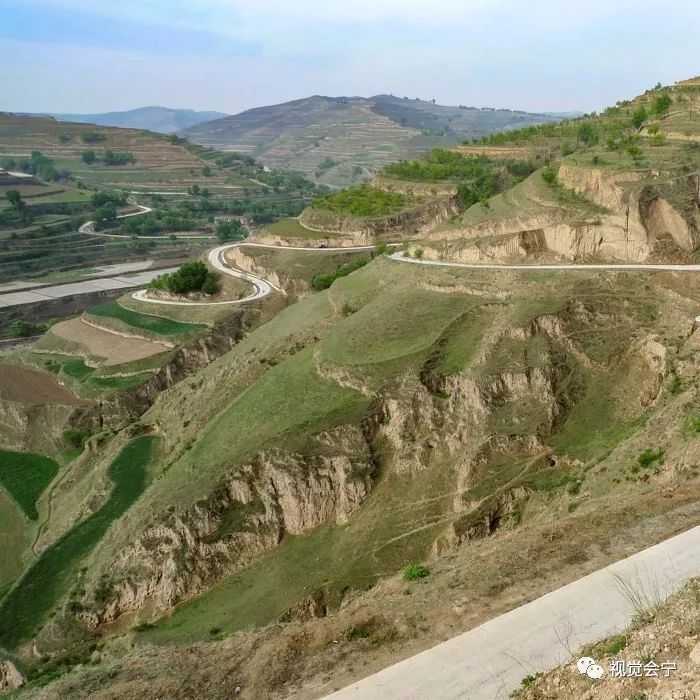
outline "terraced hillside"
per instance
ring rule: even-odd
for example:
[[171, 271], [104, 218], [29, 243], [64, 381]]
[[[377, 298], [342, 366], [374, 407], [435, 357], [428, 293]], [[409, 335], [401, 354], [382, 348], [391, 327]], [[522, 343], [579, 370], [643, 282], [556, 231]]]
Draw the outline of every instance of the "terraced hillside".
[[[240, 194], [246, 186], [258, 190], [260, 186], [249, 180], [232, 183], [227, 182], [228, 174], [214, 168], [209, 175], [203, 175], [202, 169], [207, 163], [184, 146], [166, 135], [135, 129], [125, 129], [82, 123], [60, 122], [48, 117], [28, 117], [0, 113], [0, 158], [26, 158], [34, 151], [38, 151], [54, 161], [57, 171], [67, 170], [75, 179], [90, 185], [147, 192], [184, 192], [195, 184], [207, 188], [214, 193]], [[108, 166], [100, 156], [107, 150], [117, 153], [131, 153], [135, 162]], [[81, 156], [92, 150], [97, 159], [87, 164]]]
[[461, 139], [480, 136], [525, 125], [554, 121], [554, 117], [507, 110], [486, 110], [464, 107], [446, 107], [419, 100], [400, 99], [389, 95], [382, 95], [370, 98], [341, 97], [335, 98], [316, 96], [283, 104], [249, 110], [240, 114], [189, 128], [180, 133], [197, 144], [247, 153], [273, 168], [289, 168], [300, 171], [319, 182], [333, 186], [346, 185], [364, 180], [388, 163], [438, 146], [455, 144]]
[[[692, 263], [700, 246], [698, 156], [692, 132], [683, 139], [661, 133], [666, 120], [694, 118], [697, 95], [694, 84], [656, 89], [599, 117], [590, 116], [553, 128], [556, 155], [526, 156], [547, 127], [513, 135], [520, 156], [485, 157], [476, 143], [464, 154], [439, 152], [388, 167], [372, 184], [316, 197], [310, 209], [346, 220], [394, 219], [399, 255], [382, 245], [361, 257], [326, 248], [330, 229], [315, 232], [305, 217], [269, 224], [259, 237], [305, 239], [307, 251], [236, 246], [214, 258], [256, 272], [281, 288], [218, 320], [178, 307], [152, 317], [143, 298], [95, 309], [78, 320], [149, 343], [177, 345], [163, 365], [158, 352], [132, 359], [130, 373], [108, 356], [112, 343], [91, 344], [72, 326], [56, 326], [22, 360], [36, 364], [83, 397], [35, 404], [0, 401], [5, 448], [41, 452], [57, 460], [58, 476], [35, 498], [36, 522], [0, 501], [0, 514], [19, 538], [0, 599], [0, 671], [28, 698], [195, 697], [316, 698], [700, 522], [700, 335], [697, 330], [700, 276]], [[672, 262], [666, 269], [566, 268], [564, 262], [579, 261]], [[116, 368], [119, 374], [153, 373], [149, 379], [125, 389], [85, 388]], [[436, 211], [423, 229], [401, 218], [424, 203], [452, 202], [452, 212]], [[452, 266], [441, 263], [513, 261], [560, 262], [544, 269]], [[74, 436], [80, 453], [68, 460], [61, 453]], [[183, 335], [181, 323], [209, 326]]]
[[559, 125], [550, 125], [489, 137], [456, 150], [465, 157], [487, 157], [497, 162], [512, 162], [516, 157], [539, 169], [526, 180], [492, 198], [475, 204], [460, 215], [431, 231], [428, 239], [416, 245], [426, 257], [466, 262], [563, 261], [694, 261], [700, 242], [700, 122], [697, 117], [700, 100], [700, 86], [695, 79], [664, 88], [659, 86], [631, 101], [622, 101], [599, 116], [588, 116]]
[[[237, 222], [236, 236], [246, 235], [241, 219], [251, 223], [266, 223], [284, 216], [297, 215], [313, 195], [321, 191], [298, 173], [270, 171], [251, 159], [195, 147], [180, 139], [144, 131], [60, 122], [52, 119], [0, 114], [0, 209], [0, 282], [17, 281], [46, 283], [54, 281], [56, 272], [73, 271], [75, 280], [99, 272], [104, 265], [149, 259], [157, 266], [166, 267], [195, 255], [217, 237], [225, 241], [232, 237], [231, 222]], [[129, 215], [139, 213], [134, 203], [149, 205], [152, 211], [138, 218]], [[86, 221], [98, 221], [96, 226], [82, 226]]]
[[[234, 662], [252, 695], [307, 697], [368, 669], [340, 659], [363, 657], [373, 665], [403, 649], [420, 647], [449, 629], [454, 632], [473, 624], [487, 599], [493, 611], [535, 591], [599, 565], [625, 547], [634, 548], [648, 527], [659, 537], [697, 512], [698, 472], [690, 467], [700, 446], [695, 429], [695, 342], [687, 333], [700, 300], [697, 278], [659, 273], [502, 273], [420, 269], [381, 258], [279, 314], [198, 375], [162, 394], [139, 422], [140, 430], [161, 435], [165, 458], [156, 468], [151, 485], [98, 547], [66, 610], [38, 635], [40, 648], [66, 629], [79, 630], [92, 645], [119, 630], [137, 643], [157, 644], [146, 660], [125, 662], [132, 679], [165, 648], [173, 660], [193, 642], [232, 635], [230, 642], [207, 642], [201, 652]], [[275, 639], [275, 648], [302, 648], [304, 661], [292, 669], [264, 645], [251, 657], [251, 643], [262, 636]], [[430, 560], [425, 588], [390, 578], [408, 564]], [[111, 440], [83, 458], [69, 482], [109, 461]], [[450, 609], [458, 604], [462, 616], [414, 618], [418, 609]], [[576, 558], [577, 533], [594, 538], [600, 549]], [[70, 488], [54, 496], [56, 508], [78, 509]], [[161, 693], [178, 695], [172, 674], [159, 674]], [[122, 677], [111, 673], [93, 676], [97, 689]], [[320, 665], [337, 669], [331, 681], [315, 675]], [[513, 572], [513, 551], [530, 553]], [[373, 594], [361, 593], [388, 575], [389, 580]], [[62, 532], [57, 522], [44, 534], [50, 541]], [[86, 481], [79, 501], [96, 497]], [[637, 457], [648, 450], [655, 455], [640, 468]], [[243, 627], [272, 624], [259, 632], [242, 632]], [[292, 621], [279, 630], [274, 624], [279, 619]], [[367, 632], [340, 634], [353, 626]]]

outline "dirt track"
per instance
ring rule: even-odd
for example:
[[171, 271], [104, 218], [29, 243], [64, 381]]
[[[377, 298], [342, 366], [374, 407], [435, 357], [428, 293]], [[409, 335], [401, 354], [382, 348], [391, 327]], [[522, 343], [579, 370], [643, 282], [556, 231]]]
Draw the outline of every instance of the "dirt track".
[[111, 332], [97, 328], [84, 322], [78, 317], [57, 324], [51, 328], [51, 333], [66, 340], [83, 345], [88, 349], [90, 355], [104, 360], [103, 365], [113, 365], [126, 363], [146, 358], [167, 351], [167, 346], [140, 338], [126, 337], [115, 332]]
[[19, 365], [5, 364], [0, 364], [0, 399], [27, 404], [44, 404], [77, 405], [91, 402], [78, 397], [69, 390], [58, 383], [53, 375]]

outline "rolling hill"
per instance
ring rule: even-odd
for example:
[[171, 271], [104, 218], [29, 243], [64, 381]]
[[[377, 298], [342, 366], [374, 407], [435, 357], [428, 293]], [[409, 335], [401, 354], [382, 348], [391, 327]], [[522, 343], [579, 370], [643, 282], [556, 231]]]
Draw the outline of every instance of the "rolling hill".
[[[0, 436], [11, 478], [18, 452], [30, 449], [54, 460], [57, 468], [34, 456], [21, 462], [33, 489], [19, 492], [16, 477], [0, 483], [0, 513], [13, 536], [0, 541], [0, 670], [26, 684], [17, 697], [70, 700], [124, 697], [314, 699], [696, 524], [700, 518], [700, 336], [694, 323], [700, 304], [700, 275], [695, 267], [565, 267], [569, 262], [697, 263], [700, 246], [700, 80], [650, 90], [598, 114], [561, 124], [530, 127], [388, 167], [370, 184], [315, 197], [302, 217], [266, 225], [252, 236], [274, 248], [236, 252], [236, 264], [286, 289], [233, 311], [226, 323], [180, 334], [191, 308], [165, 309], [160, 319], [136, 299], [91, 310], [82, 319], [145, 341], [182, 339], [182, 344], [157, 372], [152, 357], [94, 368], [64, 324], [57, 324], [35, 348], [13, 357], [31, 377], [20, 386], [15, 368], [15, 400], [0, 399]], [[396, 255], [384, 244], [361, 258], [320, 262], [345, 242], [401, 244]], [[554, 267], [468, 268], [469, 263], [560, 263]], [[72, 390], [75, 395], [38, 405], [31, 384], [50, 394]], [[76, 431], [79, 441], [69, 460], [63, 452]]]
[[160, 133], [173, 133], [209, 121], [226, 117], [224, 113], [213, 111], [198, 111], [187, 109], [179, 109], [156, 106], [148, 106], [130, 110], [87, 114], [51, 113], [34, 114], [29, 116], [49, 116], [61, 121], [87, 123], [103, 126], [142, 129]]
[[444, 106], [421, 100], [382, 95], [369, 98], [357, 97], [327, 97], [318, 95], [282, 104], [262, 107], [185, 129], [180, 134], [198, 144], [250, 154], [268, 166], [298, 170], [324, 184], [332, 186], [343, 186], [363, 180], [387, 163], [417, 154], [434, 147], [456, 144], [463, 140], [530, 125], [557, 121], [554, 116], [499, 109], [481, 109], [463, 106]]

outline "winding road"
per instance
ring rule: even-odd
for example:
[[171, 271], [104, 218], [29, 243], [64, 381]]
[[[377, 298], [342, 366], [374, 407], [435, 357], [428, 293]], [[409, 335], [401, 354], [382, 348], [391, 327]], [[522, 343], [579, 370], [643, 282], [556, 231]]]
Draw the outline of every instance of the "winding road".
[[257, 300], [265, 297], [274, 292], [286, 295], [285, 291], [273, 283], [247, 271], [231, 267], [226, 262], [225, 253], [232, 249], [240, 247], [248, 247], [287, 251], [332, 252], [364, 251], [373, 250], [375, 246], [335, 247], [297, 247], [262, 244], [242, 241], [236, 243], [223, 245], [211, 250], [208, 255], [209, 264], [219, 272], [244, 280], [252, 284], [253, 292], [244, 298], [233, 300], [202, 302], [180, 301], [161, 299], [155, 299], [147, 296], [147, 290], [140, 290], [132, 294], [133, 299], [144, 302], [167, 305], [194, 306], [234, 305]]
[[[199, 306], [234, 305], [261, 299], [275, 292], [285, 294], [284, 290], [268, 280], [241, 269], [231, 267], [226, 263], [225, 252], [238, 247], [251, 247], [278, 250], [323, 252], [339, 252], [373, 250], [374, 246], [323, 247], [319, 246], [285, 246], [242, 241], [216, 247], [208, 253], [208, 261], [213, 268], [222, 273], [249, 282], [253, 287], [253, 292], [242, 299], [204, 302], [182, 301], [150, 298], [147, 294], [147, 290], [139, 290], [131, 295], [138, 301], [162, 305]], [[494, 263], [466, 263], [410, 258], [405, 251], [398, 251], [388, 256], [391, 260], [402, 263], [439, 267], [485, 270], [542, 271], [647, 271], [700, 272], [700, 264], [632, 263], [559, 263], [545, 264], [523, 263], [506, 264]], [[94, 222], [88, 221], [81, 226], [79, 232], [87, 234], [112, 237], [124, 237], [94, 231]], [[153, 209], [145, 205], [133, 204], [139, 210], [115, 217], [121, 219], [149, 213]], [[211, 236], [177, 234], [179, 238], [211, 238]], [[144, 236], [143, 238], [162, 238], [157, 236]], [[700, 325], [700, 315], [694, 321]], [[389, 246], [402, 245], [397, 243]]]

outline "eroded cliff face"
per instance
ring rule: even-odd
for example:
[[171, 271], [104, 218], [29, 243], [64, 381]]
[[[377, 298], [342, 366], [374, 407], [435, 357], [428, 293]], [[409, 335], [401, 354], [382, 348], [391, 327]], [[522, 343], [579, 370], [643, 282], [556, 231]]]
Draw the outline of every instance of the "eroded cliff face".
[[[244, 270], [269, 281], [279, 288], [283, 289], [289, 296], [300, 297], [310, 292], [310, 286], [305, 280], [293, 278], [281, 271], [259, 264], [255, 258], [247, 254], [244, 247], [238, 247], [229, 250], [226, 254], [227, 261], [230, 266]], [[324, 241], [325, 246], [330, 244]]]
[[12, 662], [13, 661], [5, 660], [0, 662], [0, 694], [8, 693], [18, 689], [24, 684], [25, 680], [23, 676]]
[[600, 213], [587, 215], [576, 221], [565, 208], [543, 203], [539, 210], [498, 219], [488, 219], [481, 223], [467, 227], [457, 226], [435, 230], [428, 237], [434, 241], [424, 248], [424, 257], [431, 259], [448, 259], [468, 263], [519, 262], [527, 261], [576, 261], [645, 262], [653, 259], [682, 260], [700, 245], [700, 217], [697, 200], [693, 201], [692, 188], [682, 181], [667, 183], [660, 190], [677, 188], [683, 190], [684, 211], [680, 210], [659, 194], [657, 187], [649, 184], [659, 174], [651, 172], [610, 174], [600, 169], [572, 166], [564, 161], [557, 173], [562, 186], [584, 197], [602, 209]]
[[147, 606], [153, 613], [163, 612], [176, 603], [199, 592], [224, 575], [246, 563], [254, 556], [277, 545], [285, 534], [300, 534], [327, 522], [345, 523], [369, 492], [376, 466], [361, 426], [345, 426], [314, 437], [315, 449], [325, 454], [304, 454], [278, 449], [261, 452], [226, 476], [212, 495], [184, 511], [172, 510], [152, 524], [129, 546], [123, 549], [100, 578], [90, 608], [93, 612], [85, 618], [92, 627], [140, 610]]
[[[560, 313], [534, 317], [525, 327], [495, 328], [467, 369], [446, 376], [438, 371], [441, 343], [417, 372], [402, 374], [391, 386], [369, 392], [377, 410], [358, 424], [341, 426], [312, 436], [303, 451], [281, 447], [260, 451], [229, 471], [210, 495], [188, 508], [172, 508], [156, 515], [126, 546], [90, 576], [80, 617], [93, 630], [124, 617], [159, 617], [177, 603], [197, 595], [264, 552], [279, 545], [285, 534], [301, 534], [328, 522], [346, 523], [374, 489], [381, 475], [414, 477], [437, 468], [455, 487], [441, 515], [446, 524], [431, 546], [436, 556], [473, 539], [485, 537], [505, 526], [517, 526], [518, 514], [530, 493], [514, 473], [510, 480], [478, 496], [473, 493], [496, 463], [516, 460], [525, 469], [534, 462], [552, 458], [547, 439], [561, 426], [584, 392], [585, 386], [572, 375], [576, 367], [589, 367], [592, 363], [575, 340], [594, 312], [576, 300]], [[653, 336], [640, 336], [619, 361], [621, 370], [629, 372], [628, 391], [620, 398], [621, 408], [631, 416], [654, 403], [663, 385], [666, 368], [665, 347]], [[348, 383], [356, 380], [318, 360], [318, 370], [328, 380]], [[488, 364], [496, 353], [520, 352], [504, 364], [509, 369]], [[303, 610], [325, 610], [325, 603], [311, 602]]]
[[31, 405], [0, 399], [0, 438], [5, 449], [24, 451], [53, 453], [63, 449], [62, 433], [85, 409], [72, 406], [48, 405]]

